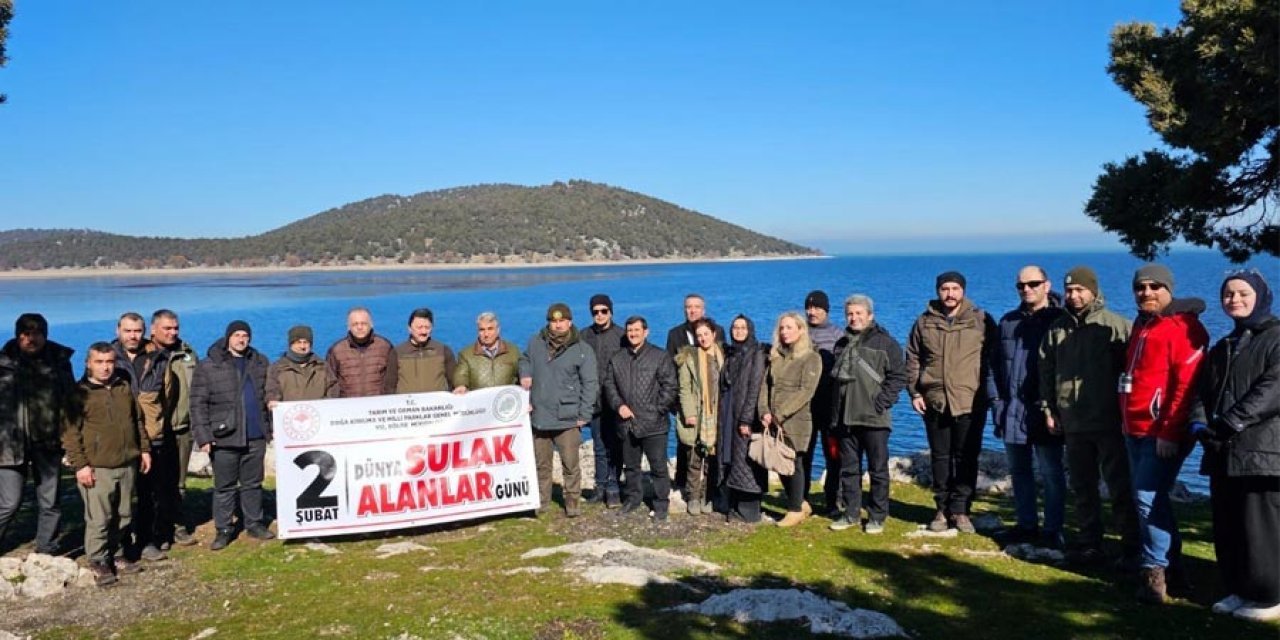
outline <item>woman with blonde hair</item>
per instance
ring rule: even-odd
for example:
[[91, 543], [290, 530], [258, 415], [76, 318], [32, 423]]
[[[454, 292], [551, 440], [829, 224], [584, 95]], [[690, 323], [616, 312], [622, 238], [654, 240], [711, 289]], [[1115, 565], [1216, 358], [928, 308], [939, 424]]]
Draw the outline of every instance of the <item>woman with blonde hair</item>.
[[787, 497], [787, 514], [777, 524], [786, 527], [795, 526], [807, 518], [812, 511], [804, 496], [805, 477], [809, 470], [804, 468], [803, 455], [808, 446], [813, 428], [810, 412], [810, 402], [818, 386], [822, 373], [821, 357], [810, 340], [806, 321], [798, 312], [790, 311], [781, 314], [775, 327], [772, 346], [760, 392], [758, 409], [764, 428], [781, 427], [786, 443], [796, 451], [796, 467], [793, 475], [782, 478]]
[[[689, 447], [686, 487], [688, 493], [687, 510], [690, 515], [709, 514], [713, 512], [712, 490], [716, 486], [715, 477], [718, 466], [716, 462], [721, 376], [725, 359], [713, 325], [709, 319], [703, 318], [692, 323], [696, 344], [682, 348], [676, 358], [679, 378], [679, 414], [677, 424], [677, 435], [681, 443]], [[713, 482], [707, 482], [710, 475]]]

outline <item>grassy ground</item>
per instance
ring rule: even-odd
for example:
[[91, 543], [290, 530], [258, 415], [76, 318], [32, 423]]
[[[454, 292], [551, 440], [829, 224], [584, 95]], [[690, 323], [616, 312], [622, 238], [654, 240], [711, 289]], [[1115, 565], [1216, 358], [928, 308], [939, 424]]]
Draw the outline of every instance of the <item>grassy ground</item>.
[[[894, 484], [892, 517], [883, 536], [828, 531], [829, 520], [815, 517], [795, 529], [719, 525], [713, 519], [675, 515], [665, 528], [623, 522], [599, 507], [589, 507], [584, 517], [570, 522], [558, 514], [539, 520], [512, 518], [377, 537], [328, 540], [342, 554], [324, 555], [296, 542], [257, 543], [242, 536], [224, 552], [208, 552], [209, 525], [199, 530], [204, 545], [174, 549], [168, 568], [141, 574], [132, 581], [161, 581], [172, 602], [114, 622], [98, 623], [76, 615], [72, 625], [43, 623], [24, 630], [45, 637], [188, 638], [212, 626], [218, 638], [356, 637], [487, 638], [642, 638], [662, 640], [705, 638], [793, 638], [808, 635], [803, 623], [752, 624], [664, 611], [668, 606], [702, 599], [686, 587], [712, 592], [746, 586], [806, 588], [851, 605], [888, 613], [916, 638], [1222, 638], [1280, 638], [1280, 627], [1252, 624], [1209, 613], [1207, 606], [1219, 597], [1206, 505], [1184, 505], [1179, 510], [1195, 592], [1164, 607], [1139, 606], [1132, 599], [1133, 585], [1106, 568], [1081, 572], [1002, 557], [993, 541], [978, 535], [946, 539], [903, 537], [932, 516], [931, 497], [922, 487]], [[523, 562], [518, 556], [532, 548], [607, 536], [623, 537], [636, 544], [692, 554], [724, 567], [719, 577], [680, 577], [682, 584], [639, 587], [589, 585], [559, 571], [563, 555]], [[378, 560], [374, 548], [405, 539], [432, 549]], [[129, 607], [130, 584], [120, 585], [102, 606]], [[974, 511], [1008, 514], [1007, 502], [981, 502]], [[71, 597], [51, 606], [75, 608], [99, 596]], [[550, 567], [547, 573], [510, 573], [511, 568]], [[207, 495], [200, 489], [191, 496], [207, 505]]]

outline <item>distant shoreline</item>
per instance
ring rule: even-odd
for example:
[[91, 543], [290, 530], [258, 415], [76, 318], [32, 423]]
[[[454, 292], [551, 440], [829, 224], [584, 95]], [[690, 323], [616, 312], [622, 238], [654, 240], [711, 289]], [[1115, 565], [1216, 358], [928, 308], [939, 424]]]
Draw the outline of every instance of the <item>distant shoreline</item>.
[[570, 267], [629, 266], [778, 261], [821, 259], [830, 259], [830, 255], [797, 255], [793, 256], [756, 256], [721, 258], [665, 258], [579, 261], [565, 260], [538, 262], [394, 264], [316, 265], [294, 267], [276, 266], [254, 267], [208, 267], [133, 269], [125, 267], [87, 268], [55, 268], [36, 270], [20, 270], [0, 271], [0, 280], [20, 280], [133, 276], [160, 277], [214, 275], [239, 275], [334, 272], [368, 273], [372, 272], [489, 270]]

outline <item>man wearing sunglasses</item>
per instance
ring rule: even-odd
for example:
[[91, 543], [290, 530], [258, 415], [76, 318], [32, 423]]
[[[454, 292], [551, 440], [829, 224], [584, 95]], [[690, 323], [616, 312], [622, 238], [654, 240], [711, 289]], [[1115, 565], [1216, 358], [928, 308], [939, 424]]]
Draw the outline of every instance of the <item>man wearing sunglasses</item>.
[[[608, 406], [603, 397], [604, 385], [600, 384], [601, 390], [589, 428], [594, 458], [594, 491], [588, 503], [603, 503], [610, 509], [621, 506], [619, 481], [622, 456], [622, 441], [617, 427], [618, 417]], [[601, 293], [591, 297], [589, 302], [592, 324], [579, 330], [584, 342], [591, 347], [595, 354], [598, 367], [599, 380], [605, 380], [608, 365], [613, 355], [621, 351], [627, 343], [625, 332], [613, 320], [613, 302], [608, 295]]]
[[1141, 601], [1156, 604], [1165, 602], [1167, 581], [1182, 587], [1181, 541], [1168, 495], [1184, 460], [1194, 444], [1188, 429], [1194, 386], [1209, 339], [1198, 317], [1206, 305], [1198, 298], [1174, 299], [1174, 275], [1165, 265], [1147, 264], [1137, 270], [1133, 279], [1133, 292], [1139, 312], [1126, 354], [1126, 368], [1118, 383], [1126, 444], [1131, 468], [1142, 546], [1142, 577], [1136, 597]]

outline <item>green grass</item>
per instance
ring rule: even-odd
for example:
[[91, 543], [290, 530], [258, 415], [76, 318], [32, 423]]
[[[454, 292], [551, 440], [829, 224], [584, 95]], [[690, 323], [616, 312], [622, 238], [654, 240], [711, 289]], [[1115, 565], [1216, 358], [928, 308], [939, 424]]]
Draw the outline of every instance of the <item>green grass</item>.
[[[713, 592], [745, 586], [806, 588], [851, 605], [888, 613], [916, 638], [1181, 638], [1214, 639], [1277, 638], [1280, 627], [1252, 624], [1209, 613], [1207, 606], [1219, 597], [1206, 505], [1180, 505], [1180, 522], [1187, 538], [1185, 552], [1196, 589], [1192, 598], [1161, 607], [1139, 606], [1132, 598], [1133, 585], [1106, 568], [1082, 572], [1019, 561], [993, 554], [998, 548], [987, 537], [903, 538], [932, 515], [931, 496], [920, 487], [894, 484], [892, 519], [881, 536], [829, 531], [825, 518], [813, 518], [795, 529], [724, 527], [693, 535], [639, 534], [632, 542], [690, 553], [724, 567], [719, 577], [680, 577], [684, 585], [652, 585], [641, 588], [589, 585], [559, 571], [563, 556], [524, 561], [518, 558], [525, 550], [582, 539], [560, 516], [538, 520], [512, 518], [490, 521], [483, 532], [475, 525], [383, 537], [329, 541], [343, 553], [331, 556], [303, 549], [301, 543], [252, 543], [242, 537], [224, 551], [212, 554], [203, 547], [174, 549], [172, 561], [188, 566], [196, 579], [210, 583], [217, 598], [115, 630], [124, 638], [187, 638], [207, 627], [217, 627], [217, 638], [395, 637], [405, 632], [424, 638], [642, 638], [660, 640], [707, 638], [793, 638], [807, 635], [807, 625], [798, 622], [761, 625], [663, 611], [668, 606], [699, 599], [686, 586]], [[377, 545], [406, 538], [436, 550], [374, 560]], [[66, 628], [49, 631], [48, 637], [108, 636], [107, 630]], [[1009, 515], [1007, 502], [981, 502], [974, 509]], [[520, 566], [545, 566], [553, 570], [542, 574], [504, 572]], [[583, 518], [613, 517], [592, 507]]]

